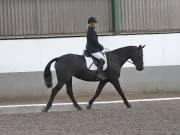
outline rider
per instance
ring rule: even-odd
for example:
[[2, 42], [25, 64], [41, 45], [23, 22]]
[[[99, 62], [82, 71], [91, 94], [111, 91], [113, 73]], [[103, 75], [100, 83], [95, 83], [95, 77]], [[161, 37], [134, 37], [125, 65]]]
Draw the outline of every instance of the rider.
[[90, 17], [88, 20], [88, 25], [87, 36], [87, 40], [86, 49], [87, 53], [91, 55], [91, 56], [96, 58], [99, 62], [98, 65], [97, 78], [101, 80], [104, 80], [105, 78], [102, 71], [103, 70], [103, 66], [105, 62], [105, 59], [102, 52], [104, 49], [104, 48], [98, 41], [98, 36], [95, 30], [97, 23], [97, 19], [94, 17]]

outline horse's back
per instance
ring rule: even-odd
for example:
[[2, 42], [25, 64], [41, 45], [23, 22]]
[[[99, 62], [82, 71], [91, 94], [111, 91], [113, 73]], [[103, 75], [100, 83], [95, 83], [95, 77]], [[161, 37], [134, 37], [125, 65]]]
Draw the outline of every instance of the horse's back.
[[74, 62], [83, 61], [84, 59], [85, 58], [81, 55], [73, 54], [68, 54], [64, 55], [58, 58], [60, 59], [56, 60], [59, 62], [67, 62], [65, 63], [69, 62], [67, 63], [72, 62], [70, 63]]
[[82, 55], [72, 54], [67, 54], [65, 55], [64, 55], [58, 58], [58, 59], [55, 64], [55, 68], [58, 69], [63, 69], [61, 68], [66, 69], [76, 69], [76, 68], [84, 65], [85, 61], [84, 57]]

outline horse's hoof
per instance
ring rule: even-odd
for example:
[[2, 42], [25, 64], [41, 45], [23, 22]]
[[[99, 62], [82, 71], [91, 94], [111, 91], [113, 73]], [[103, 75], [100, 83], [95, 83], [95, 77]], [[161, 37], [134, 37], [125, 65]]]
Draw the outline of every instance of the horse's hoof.
[[42, 112], [46, 113], [47, 111], [48, 113], [48, 108], [46, 107], [45, 106], [42, 110]]
[[128, 103], [127, 108], [132, 108], [131, 104], [129, 104]]
[[87, 106], [87, 108], [86, 106], [87, 110], [91, 110], [91, 106]]
[[78, 112], [79, 111], [80, 111], [84, 110], [80, 107], [77, 107]]

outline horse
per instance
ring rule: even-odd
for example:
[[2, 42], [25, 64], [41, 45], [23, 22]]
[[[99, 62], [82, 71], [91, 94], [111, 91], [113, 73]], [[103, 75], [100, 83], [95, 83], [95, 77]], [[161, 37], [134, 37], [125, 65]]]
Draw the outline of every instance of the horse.
[[96, 76], [96, 71], [88, 69], [85, 59], [83, 55], [71, 54], [67, 54], [60, 57], [57, 57], [51, 60], [46, 66], [44, 72], [44, 77], [45, 85], [49, 88], [51, 88], [53, 84], [52, 83], [52, 77], [50, 69], [52, 63], [55, 62], [55, 65], [54, 65], [58, 82], [57, 83], [56, 85], [52, 90], [50, 98], [47, 104], [43, 109], [42, 111], [44, 112], [48, 112], [48, 111], [51, 107], [54, 99], [56, 95], [61, 89], [64, 85], [66, 85], [67, 91], [66, 91], [72, 102], [74, 106], [77, 110], [82, 110], [75, 98], [74, 98], [72, 86], [72, 77], [75, 77], [82, 80], [87, 81], [99, 81], [99, 84], [94, 96], [89, 100], [89, 105], [88, 103], [87, 109], [91, 109], [92, 105], [95, 100], [100, 94], [102, 90], [106, 83], [110, 82], [115, 88], [118, 93], [121, 97], [123, 101], [127, 108], [131, 108], [131, 105], [126, 98], [124, 93], [120, 85], [119, 78], [121, 69], [125, 62], [129, 60], [130, 59], [135, 66], [136, 70], [140, 71], [144, 69], [143, 54], [143, 48], [146, 47], [141, 45], [139, 46], [130, 46], [124, 47], [111, 51], [105, 53], [107, 58], [107, 69], [102, 72], [106, 76], [106, 80], [98, 80]]

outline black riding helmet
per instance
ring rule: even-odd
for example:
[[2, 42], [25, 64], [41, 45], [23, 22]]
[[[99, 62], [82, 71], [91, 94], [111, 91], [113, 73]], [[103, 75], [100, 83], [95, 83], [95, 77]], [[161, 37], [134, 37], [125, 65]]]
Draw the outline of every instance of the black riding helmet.
[[90, 24], [92, 22], [97, 23], [97, 19], [94, 17], [90, 17], [88, 20], [88, 24]]

